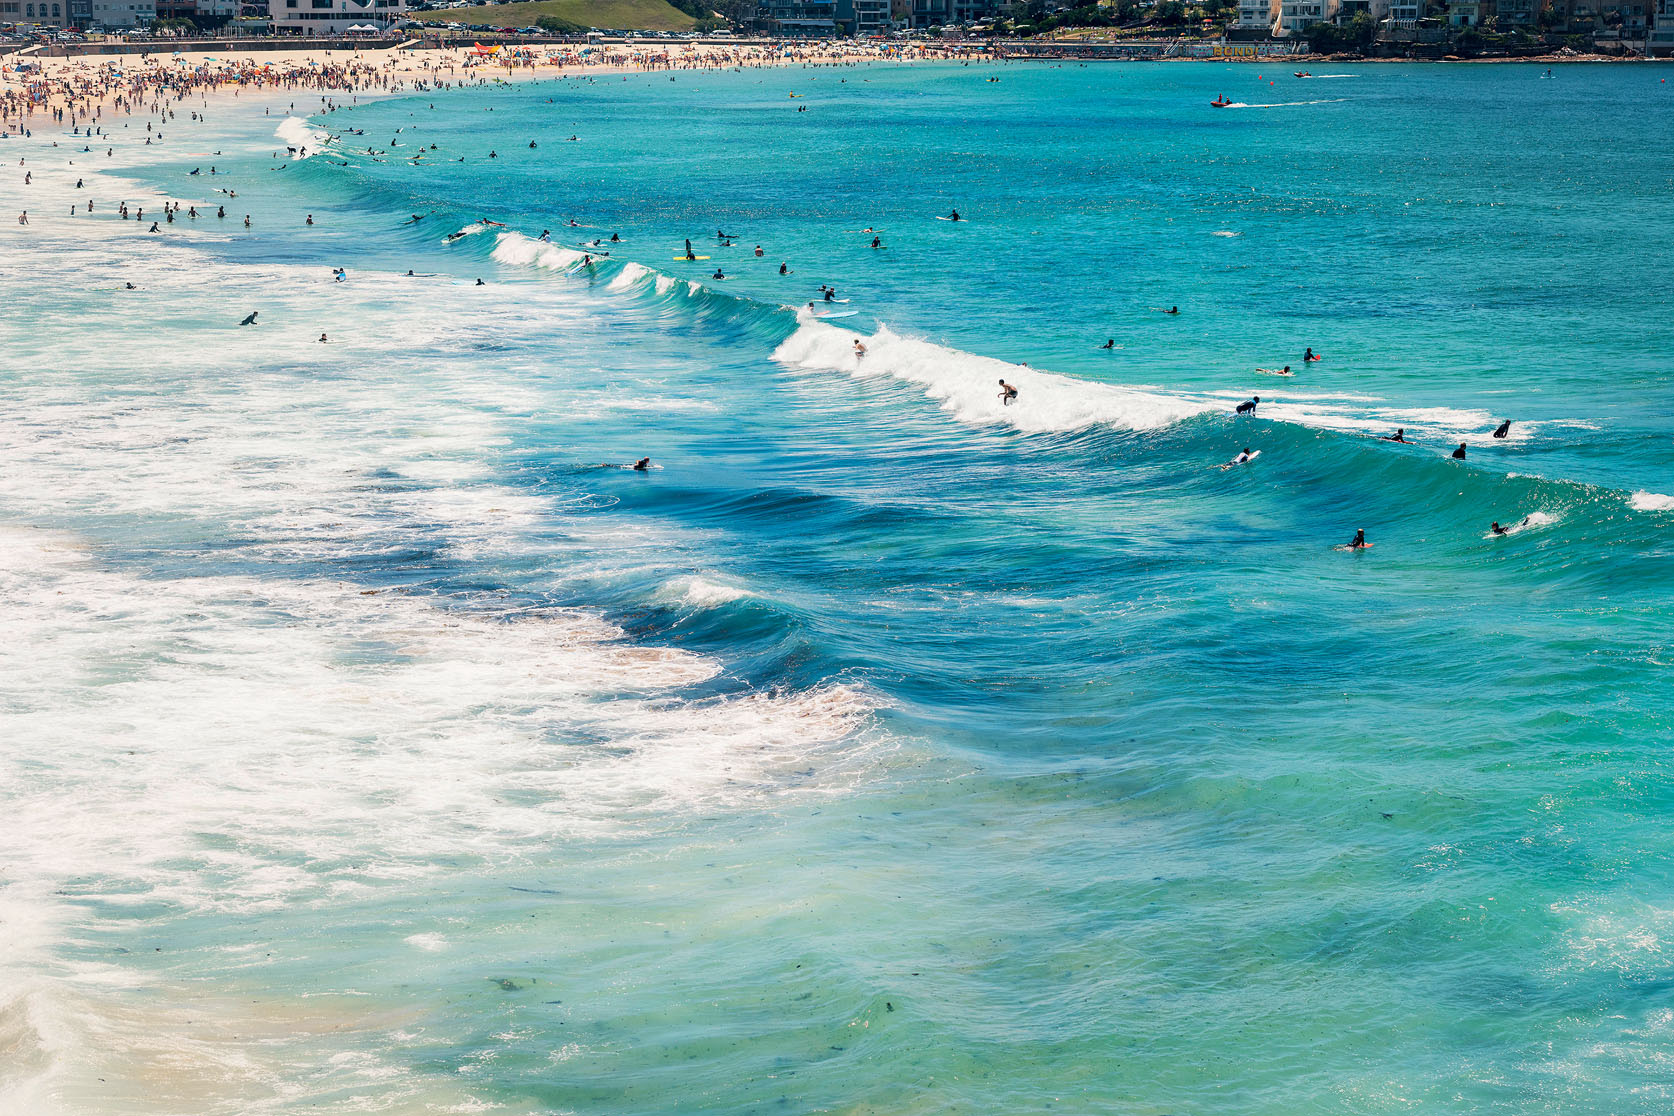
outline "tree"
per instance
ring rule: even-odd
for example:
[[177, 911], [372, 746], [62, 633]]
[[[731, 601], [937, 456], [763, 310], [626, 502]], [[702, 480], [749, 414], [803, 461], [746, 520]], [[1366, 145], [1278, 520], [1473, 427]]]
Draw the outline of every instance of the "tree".
[[547, 33], [556, 35], [580, 32], [586, 29], [581, 26], [568, 20], [553, 16], [542, 16], [535, 21], [535, 26]]

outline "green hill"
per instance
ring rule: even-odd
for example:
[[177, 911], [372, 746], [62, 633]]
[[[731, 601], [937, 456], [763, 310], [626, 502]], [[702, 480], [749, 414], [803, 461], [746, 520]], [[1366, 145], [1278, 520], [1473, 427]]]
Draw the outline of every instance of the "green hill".
[[535, 0], [531, 2], [501, 4], [413, 13], [417, 19], [511, 27], [533, 26], [540, 17], [555, 17], [580, 26], [617, 29], [683, 31], [692, 29], [696, 22], [694, 17], [673, 7], [664, 0]]

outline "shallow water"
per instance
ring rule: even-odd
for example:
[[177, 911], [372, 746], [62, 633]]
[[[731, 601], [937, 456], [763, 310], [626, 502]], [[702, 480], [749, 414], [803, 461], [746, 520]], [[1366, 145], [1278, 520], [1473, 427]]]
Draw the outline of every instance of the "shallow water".
[[[7, 143], [36, 169], [31, 224], [0, 255], [5, 404], [0, 413], [0, 802], [0, 917], [13, 942], [0, 970], [0, 1097], [19, 1111], [1179, 1112], [1664, 1111], [1674, 1016], [1667, 1005], [1671, 465], [1666, 329], [1670, 126], [1653, 68], [1358, 66], [1331, 80], [1207, 66], [855, 68], [573, 80], [391, 99], [282, 125], [285, 98], [210, 105], [208, 123], [169, 122], [164, 145], [76, 155], [63, 135]], [[119, 196], [156, 209], [159, 190], [213, 213], [154, 236], [110, 213]], [[74, 177], [95, 162], [98, 212], [58, 219]], [[854, 316], [818, 322], [802, 307], [825, 282]], [[443, 242], [482, 216], [507, 225]], [[624, 238], [590, 265], [581, 243]], [[1361, 526], [1376, 549], [1335, 552]], [[286, 156], [330, 131], [325, 156]]]

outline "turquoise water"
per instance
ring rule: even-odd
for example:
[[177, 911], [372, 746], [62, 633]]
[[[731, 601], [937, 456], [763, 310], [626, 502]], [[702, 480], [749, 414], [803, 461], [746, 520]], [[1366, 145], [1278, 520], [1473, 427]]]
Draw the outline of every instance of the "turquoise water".
[[[318, 116], [329, 154], [293, 162], [275, 137], [284, 97], [173, 120], [163, 148], [119, 147], [93, 219], [42, 216], [0, 256], [6, 377], [0, 487], [5, 829], [0, 913], [18, 941], [0, 984], [0, 1087], [21, 1112], [1664, 1112], [1670, 1101], [1669, 644], [1674, 396], [1668, 371], [1670, 96], [1655, 67], [1362, 66], [1307, 81], [1249, 66], [874, 67], [575, 80], [393, 99]], [[212, 206], [230, 207], [152, 238], [104, 204], [158, 190]], [[50, 190], [77, 173], [37, 129], [28, 158]], [[583, 264], [579, 244], [616, 233], [612, 256]], [[508, 226], [443, 241], [483, 216]], [[1374, 550], [1335, 551], [1362, 527]]]

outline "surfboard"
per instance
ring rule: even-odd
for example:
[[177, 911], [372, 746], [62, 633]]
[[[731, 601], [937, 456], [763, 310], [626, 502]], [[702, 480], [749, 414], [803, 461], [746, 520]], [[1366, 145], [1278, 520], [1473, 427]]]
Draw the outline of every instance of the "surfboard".
[[961, 218], [956, 222], [955, 222], [954, 218], [946, 216], [937, 216], [936, 219], [939, 220], [957, 223], [965, 223], [967, 219]]
[[829, 319], [837, 319], [857, 316], [858, 311], [843, 311], [827, 314], [814, 314], [815, 317], [822, 320]]
[[689, 260], [698, 261], [709, 260], [711, 257], [707, 255], [695, 255], [691, 257], [681, 256], [672, 258], [677, 261], [685, 261]]
[[1375, 546], [1375, 543], [1366, 543], [1361, 547], [1356, 547], [1346, 544], [1336, 546], [1332, 548], [1337, 551], [1352, 551], [1360, 549], [1369, 549]]

